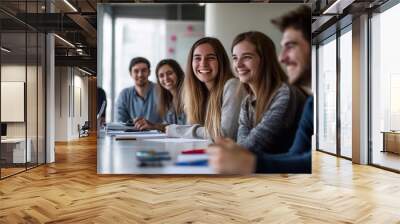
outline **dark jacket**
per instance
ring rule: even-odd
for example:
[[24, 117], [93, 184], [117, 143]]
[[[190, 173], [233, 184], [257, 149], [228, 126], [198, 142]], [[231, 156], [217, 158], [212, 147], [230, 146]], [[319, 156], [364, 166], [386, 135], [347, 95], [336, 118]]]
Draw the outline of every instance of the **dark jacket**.
[[268, 154], [261, 151], [256, 152], [257, 161], [256, 170], [257, 173], [311, 173], [311, 138], [313, 134], [313, 97], [311, 96], [307, 98], [307, 99], [298, 128], [296, 132], [295, 138], [293, 143], [291, 147], [287, 153], [279, 154]]

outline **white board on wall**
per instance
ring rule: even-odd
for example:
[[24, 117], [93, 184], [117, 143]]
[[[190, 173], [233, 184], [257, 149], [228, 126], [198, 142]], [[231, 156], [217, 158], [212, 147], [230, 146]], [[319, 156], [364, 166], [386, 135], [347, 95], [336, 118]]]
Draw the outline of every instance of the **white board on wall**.
[[1, 82], [1, 122], [24, 122], [24, 110], [25, 82]]

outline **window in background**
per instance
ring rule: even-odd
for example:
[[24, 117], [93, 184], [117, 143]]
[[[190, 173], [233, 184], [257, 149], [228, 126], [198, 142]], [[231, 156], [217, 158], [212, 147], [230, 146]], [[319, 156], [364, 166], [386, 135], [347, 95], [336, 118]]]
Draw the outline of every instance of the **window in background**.
[[134, 85], [134, 83], [130, 76], [129, 68], [129, 64], [132, 58], [140, 56], [148, 59], [151, 64], [151, 74], [149, 79], [153, 82], [156, 82], [155, 71], [155, 67], [158, 61], [166, 57], [165, 46], [166, 39], [165, 34], [165, 20], [145, 19], [123, 18], [115, 18], [115, 36], [114, 40], [115, 48], [114, 85], [115, 96], [114, 103], [118, 97], [119, 94], [123, 89]]
[[[372, 157], [372, 163], [378, 165], [393, 169], [400, 170], [400, 155], [389, 151], [384, 145], [393, 147], [395, 149], [400, 149], [400, 134], [393, 133], [393, 137], [385, 140], [383, 132], [390, 132], [400, 129], [400, 71], [398, 52], [400, 52], [400, 45], [397, 43], [400, 38], [400, 32], [393, 27], [398, 27], [398, 21], [400, 21], [400, 3], [381, 13], [373, 15], [371, 19], [371, 74], [371, 90], [370, 109], [371, 123]], [[386, 149], [386, 153], [381, 151]]]
[[125, 87], [133, 86], [133, 82], [130, 76], [129, 67], [130, 60], [135, 57], [139, 56], [147, 58], [151, 64], [151, 73], [150, 80], [154, 82], [156, 81], [154, 70], [157, 62], [166, 56], [165, 51], [165, 21], [161, 20], [133, 19], [125, 18], [117, 18], [115, 24], [115, 86], [115, 90], [118, 94]]
[[[187, 55], [192, 44], [199, 39], [204, 36], [204, 22], [200, 21], [174, 21], [154, 19], [121, 18], [117, 17], [115, 20], [115, 34], [113, 38], [115, 48], [114, 55], [114, 70], [111, 77], [103, 77], [103, 87], [106, 92], [107, 96], [115, 96], [108, 100], [110, 106], [107, 109], [107, 114], [113, 113], [112, 116], [107, 116], [107, 123], [115, 117], [115, 113], [111, 111], [115, 106], [116, 101], [120, 93], [124, 88], [133, 86], [134, 83], [130, 76], [129, 68], [129, 64], [132, 58], [140, 56], [148, 59], [151, 64], [151, 72], [149, 80], [156, 83], [155, 67], [159, 61], [166, 58], [171, 58], [177, 60], [184, 71], [186, 66]], [[115, 84], [111, 88], [112, 83]]]
[[336, 153], [336, 90], [336, 36], [334, 35], [319, 45], [318, 52], [318, 106], [318, 122], [317, 145], [318, 149], [324, 151], [337, 154]]
[[339, 37], [340, 45], [340, 136], [340, 148], [341, 156], [344, 156], [350, 158], [352, 157], [352, 37], [351, 26], [345, 29], [344, 33]]
[[99, 63], [102, 67], [101, 69], [102, 73], [98, 74], [99, 86], [103, 88], [106, 94], [106, 98], [108, 103], [106, 110], [106, 122], [111, 122], [111, 116], [113, 109], [112, 105], [112, 100], [114, 97], [112, 94], [112, 80], [111, 80], [113, 76], [112, 67], [113, 62], [112, 61], [113, 55], [112, 50], [113, 52], [113, 39], [112, 18], [110, 14], [105, 12], [103, 15], [103, 23], [102, 30], [103, 28], [102, 37], [102, 41], [103, 43], [101, 47], [102, 52], [98, 52], [101, 58]]

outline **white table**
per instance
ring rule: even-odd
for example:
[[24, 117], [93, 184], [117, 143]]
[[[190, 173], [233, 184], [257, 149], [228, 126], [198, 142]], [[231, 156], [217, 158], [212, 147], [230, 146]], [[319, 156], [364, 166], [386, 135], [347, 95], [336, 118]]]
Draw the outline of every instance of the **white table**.
[[[156, 142], [152, 140], [141, 139], [135, 140], [115, 140], [115, 137], [99, 132], [97, 140], [97, 173], [100, 174], [214, 174], [210, 166], [175, 166], [174, 164], [178, 155], [183, 150], [197, 148], [206, 148], [210, 142], [196, 140], [190, 141], [190, 140], [183, 142]], [[167, 161], [163, 161], [163, 166], [159, 167], [139, 167], [140, 162], [136, 158], [136, 151], [147, 150], [168, 151], [173, 160]]]
[[[31, 145], [32, 143], [30, 138], [27, 138], [25, 142], [25, 138], [7, 138], [5, 139], [1, 139], [2, 149], [2, 153], [5, 154], [9, 152], [12, 153], [12, 163], [20, 163], [31, 162]], [[26, 152], [25, 150], [25, 144], [27, 142]]]

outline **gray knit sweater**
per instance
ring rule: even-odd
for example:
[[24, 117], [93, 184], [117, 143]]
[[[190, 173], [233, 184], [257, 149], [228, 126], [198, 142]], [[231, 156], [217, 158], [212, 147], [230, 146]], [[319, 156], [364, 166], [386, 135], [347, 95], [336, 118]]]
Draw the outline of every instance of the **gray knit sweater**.
[[253, 152], [260, 151], [271, 153], [280, 153], [287, 152], [293, 141], [302, 112], [306, 97], [297, 87], [290, 86], [284, 83], [278, 90], [273, 98], [269, 107], [264, 113], [260, 123], [254, 125], [255, 117], [255, 101], [254, 96], [248, 95], [242, 102], [239, 120], [239, 127], [237, 140], [239, 144]]
[[[240, 83], [237, 78], [232, 78], [225, 83], [224, 87], [222, 103], [221, 114], [221, 127], [224, 137], [228, 137], [234, 139], [236, 139], [238, 127], [238, 122], [240, 110], [240, 105], [243, 98], [245, 94], [242, 91], [238, 93], [238, 88]], [[198, 124], [193, 124], [191, 125], [168, 125], [166, 133], [168, 137], [198, 138], [202, 138], [205, 139], [209, 138], [206, 129], [202, 126]]]

